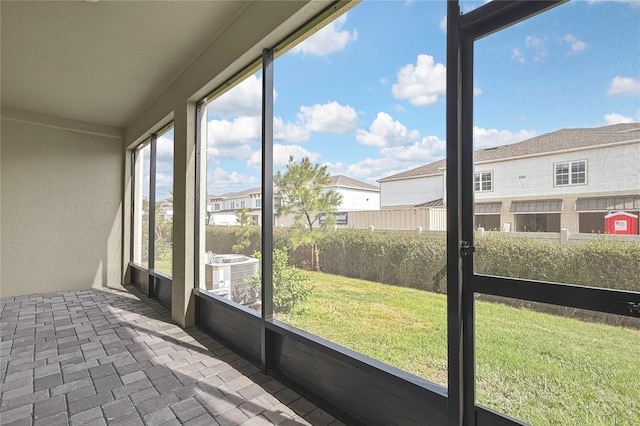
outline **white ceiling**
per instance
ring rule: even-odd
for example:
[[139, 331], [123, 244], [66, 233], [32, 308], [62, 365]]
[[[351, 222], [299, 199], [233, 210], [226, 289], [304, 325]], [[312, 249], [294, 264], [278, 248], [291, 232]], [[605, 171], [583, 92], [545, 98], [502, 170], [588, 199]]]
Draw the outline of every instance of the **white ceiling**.
[[97, 2], [77, 1], [1, 1], [1, 98], [2, 106], [26, 110], [89, 122], [124, 127], [158, 96], [211, 41], [245, 9], [249, 1], [101, 1]]

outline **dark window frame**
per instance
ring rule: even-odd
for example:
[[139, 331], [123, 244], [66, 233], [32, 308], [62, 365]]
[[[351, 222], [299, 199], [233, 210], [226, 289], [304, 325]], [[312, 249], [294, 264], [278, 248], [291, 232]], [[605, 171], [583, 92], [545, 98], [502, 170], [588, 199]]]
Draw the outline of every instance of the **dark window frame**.
[[[447, 309], [448, 371], [447, 410], [448, 424], [459, 426], [484, 425], [514, 425], [523, 423], [477, 405], [475, 400], [474, 325], [474, 297], [478, 293], [508, 297], [626, 315], [623, 308], [611, 303], [621, 297], [640, 302], [640, 294], [551, 283], [478, 275], [473, 274], [473, 255], [465, 247], [473, 247], [474, 190], [473, 135], [473, 47], [475, 40], [552, 8], [565, 1], [527, 1], [491, 2], [461, 16], [458, 1], [449, 1], [447, 7], [447, 226]], [[263, 263], [262, 316], [255, 319], [261, 338], [258, 352], [263, 372], [277, 374], [282, 355], [279, 351], [283, 338], [291, 338], [329, 356], [339, 351], [347, 364], [374, 370], [378, 377], [393, 375], [392, 380], [403, 388], [417, 385], [408, 378], [372, 361], [275, 320], [272, 315], [272, 274], [269, 256], [273, 247], [273, 224], [270, 215], [277, 200], [273, 200], [273, 58], [284, 51], [290, 41], [305, 33], [320, 21], [320, 14], [317, 20], [304, 25], [275, 48], [264, 50], [260, 60], [263, 68], [262, 215], [263, 231], [262, 235]], [[238, 74], [218, 88], [218, 95], [243, 77]], [[322, 12], [330, 14], [336, 2]], [[234, 306], [230, 311], [235, 312], [241, 310]], [[196, 272], [199, 260], [196, 255]], [[434, 396], [437, 390], [429, 390]], [[297, 354], [288, 354], [292, 359]]]
[[[174, 127], [174, 122], [171, 120], [131, 150], [131, 158], [132, 162], [131, 173], [132, 187], [131, 196], [132, 208], [132, 219], [130, 225], [131, 236], [130, 241], [130, 269], [136, 269], [137, 273], [131, 275], [140, 276], [144, 275], [145, 291], [149, 297], [154, 297], [167, 306], [171, 306], [171, 295], [172, 277], [155, 270], [155, 232], [151, 232], [155, 227], [156, 203], [157, 148], [158, 137], [166, 133]], [[149, 174], [148, 241], [148, 256], [147, 265], [139, 264], [134, 258], [134, 247], [135, 243], [136, 223], [134, 219], [137, 207], [136, 202], [136, 170], [138, 152], [148, 146], [150, 147]]]
[[[463, 426], [494, 423], [481, 421], [480, 411], [474, 411], [475, 401], [475, 333], [474, 298], [476, 294], [491, 295], [626, 316], [639, 316], [624, 308], [625, 303], [640, 303], [640, 293], [588, 287], [576, 285], [481, 275], [473, 273], [473, 254], [474, 178], [466, 169], [473, 169], [473, 133], [473, 50], [475, 41], [565, 2], [563, 1], [523, 1], [503, 2], [493, 1], [462, 16], [457, 2], [449, 2], [447, 36], [447, 155], [448, 243], [447, 247], [448, 273], [448, 316], [451, 320], [448, 329], [449, 359], [449, 424]], [[519, 424], [517, 420], [498, 414], [504, 423]], [[578, 185], [587, 185], [587, 168], [585, 159], [584, 182]]]

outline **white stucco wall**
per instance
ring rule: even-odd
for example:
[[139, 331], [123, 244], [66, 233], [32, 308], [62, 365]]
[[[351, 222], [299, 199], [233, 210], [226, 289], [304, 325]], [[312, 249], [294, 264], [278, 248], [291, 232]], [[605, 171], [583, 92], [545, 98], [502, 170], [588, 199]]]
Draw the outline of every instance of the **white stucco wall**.
[[[640, 143], [579, 151], [515, 160], [476, 165], [475, 172], [493, 170], [494, 191], [485, 192], [476, 192], [476, 200], [508, 197], [561, 197], [572, 194], [590, 194], [597, 195], [615, 191], [640, 190]], [[554, 164], [559, 162], [574, 161], [587, 160], [587, 183], [582, 185], [554, 186]]]
[[[247, 196], [242, 196], [230, 198], [225, 199], [224, 201], [220, 202], [220, 210], [237, 209], [246, 208], [253, 209], [258, 208], [256, 200], [261, 200], [261, 198], [252, 197], [249, 195], [245, 195]], [[213, 203], [210, 211], [217, 211], [212, 208], [215, 203]], [[244, 201], [244, 206], [240, 205]], [[234, 203], [233, 208], [230, 204]]]
[[120, 136], [100, 134], [100, 127], [83, 126], [83, 130], [64, 128], [72, 120], [49, 118], [46, 123], [37, 123], [7, 118], [3, 114], [1, 133], [1, 180], [2, 184], [1, 245], [1, 297], [115, 285], [121, 284], [122, 234], [122, 203], [124, 163], [124, 150]]
[[380, 193], [378, 192], [361, 190], [346, 188], [337, 188], [336, 191], [342, 195], [342, 201], [337, 210], [342, 211], [365, 210], [378, 210], [380, 207]]
[[444, 197], [444, 175], [431, 176], [394, 181], [380, 182], [381, 190], [381, 200], [380, 205], [382, 208], [396, 206], [411, 206], [416, 205]]

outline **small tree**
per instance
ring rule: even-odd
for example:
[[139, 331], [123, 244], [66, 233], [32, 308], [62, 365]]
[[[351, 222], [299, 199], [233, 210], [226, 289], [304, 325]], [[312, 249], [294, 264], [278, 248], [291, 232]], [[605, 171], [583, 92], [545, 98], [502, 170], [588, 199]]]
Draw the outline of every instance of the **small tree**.
[[239, 227], [235, 230], [235, 235], [237, 238], [237, 243], [232, 246], [232, 250], [236, 253], [242, 253], [245, 249], [249, 247], [251, 243], [250, 238], [251, 234], [251, 230], [249, 226], [251, 222], [250, 210], [246, 207], [236, 212], [236, 216], [238, 220]]
[[325, 220], [324, 227], [332, 223], [333, 215], [342, 200], [342, 196], [333, 189], [329, 190], [325, 188], [331, 181], [327, 168], [316, 163], [313, 164], [307, 156], [299, 162], [294, 162], [291, 156], [284, 173], [278, 171], [274, 177], [274, 185], [277, 189], [276, 197], [281, 199], [276, 211], [277, 216], [293, 214], [294, 218], [294, 226], [302, 230], [300, 242], [308, 242], [311, 247], [311, 270], [320, 271], [318, 241], [321, 236], [319, 231], [322, 227], [319, 219], [324, 216]]

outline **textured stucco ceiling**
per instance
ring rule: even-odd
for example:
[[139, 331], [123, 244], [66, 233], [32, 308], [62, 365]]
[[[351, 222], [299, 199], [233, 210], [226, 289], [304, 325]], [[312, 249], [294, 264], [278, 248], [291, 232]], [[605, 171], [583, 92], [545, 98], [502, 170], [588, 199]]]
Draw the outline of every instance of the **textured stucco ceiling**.
[[97, 2], [77, 1], [1, 1], [0, 5], [1, 21], [1, 98], [3, 106], [59, 116], [83, 121], [123, 127], [161, 93], [207, 45], [243, 12], [249, 2], [241, 1], [101, 1]]

